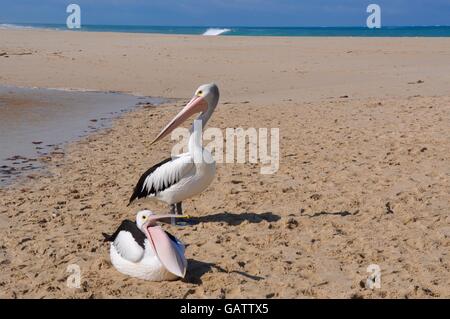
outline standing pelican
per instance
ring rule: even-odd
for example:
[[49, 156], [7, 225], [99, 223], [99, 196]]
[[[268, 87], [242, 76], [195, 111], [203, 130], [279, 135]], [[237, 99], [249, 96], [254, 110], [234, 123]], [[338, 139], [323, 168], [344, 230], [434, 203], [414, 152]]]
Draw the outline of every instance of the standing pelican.
[[184, 277], [186, 272], [187, 265], [187, 261], [184, 254], [185, 250], [184, 246], [179, 240], [156, 225], [156, 221], [166, 218], [172, 218], [176, 215], [155, 215], [152, 211], [144, 210], [137, 213], [136, 219], [135, 223], [129, 220], [124, 220], [115, 232], [111, 235], [103, 234], [105, 241], [110, 241], [110, 256], [113, 266], [120, 272], [124, 274], [146, 280], [155, 281], [175, 280], [179, 277]]
[[166, 159], [147, 170], [140, 178], [129, 201], [129, 205], [136, 199], [147, 197], [154, 197], [159, 200], [163, 201], [170, 205], [170, 212], [173, 214], [177, 213], [182, 215], [182, 201], [198, 194], [205, 190], [209, 186], [213, 179], [215, 174], [215, 162], [210, 153], [202, 147], [202, 130], [197, 126], [205, 127], [216, 107], [219, 99], [219, 92], [218, 87], [214, 84], [206, 84], [199, 87], [190, 101], [156, 137], [152, 144], [162, 139], [194, 114], [200, 113], [191, 128], [188, 146], [188, 152]]

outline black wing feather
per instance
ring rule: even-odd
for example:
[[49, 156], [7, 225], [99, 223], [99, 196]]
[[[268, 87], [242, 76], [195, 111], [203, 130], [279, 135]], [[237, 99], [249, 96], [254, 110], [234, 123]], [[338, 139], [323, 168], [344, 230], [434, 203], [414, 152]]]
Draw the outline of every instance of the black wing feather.
[[105, 243], [107, 241], [111, 242], [115, 240], [118, 234], [122, 231], [125, 231], [130, 232], [136, 242], [144, 249], [145, 249], [144, 244], [146, 237], [142, 231], [137, 227], [136, 223], [131, 221], [132, 220], [124, 220], [114, 233], [111, 235], [105, 234], [107, 233], [101, 233], [103, 234]]
[[[129, 201], [128, 205], [129, 205], [136, 199], [138, 199], [149, 196], [149, 195], [154, 194], [163, 190], [155, 190], [153, 186], [150, 190], [144, 190], [143, 187], [145, 181], [147, 177], [151, 175], [157, 168], [172, 160], [172, 158], [168, 158], [164, 160], [148, 169], [140, 178], [134, 189], [133, 193]], [[170, 186], [169, 184], [166, 188]]]

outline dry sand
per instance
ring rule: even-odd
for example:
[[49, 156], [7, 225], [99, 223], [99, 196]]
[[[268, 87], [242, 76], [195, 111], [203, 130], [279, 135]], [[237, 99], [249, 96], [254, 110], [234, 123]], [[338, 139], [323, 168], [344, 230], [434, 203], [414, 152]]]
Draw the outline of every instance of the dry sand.
[[[167, 156], [173, 143], [168, 139], [155, 146], [149, 146], [150, 141], [181, 107], [181, 101], [163, 107], [142, 109], [116, 120], [113, 127], [68, 146], [65, 153], [50, 158], [50, 176], [32, 175], [19, 184], [0, 190], [0, 297], [96, 297], [245, 297], [294, 297], [393, 298], [450, 297], [450, 63], [450, 39], [400, 38], [267, 38], [162, 36], [156, 35], [0, 30], [0, 56], [0, 80], [0, 84], [113, 90], [187, 99], [199, 84], [216, 80], [222, 91], [221, 102], [209, 125], [216, 127], [280, 127], [280, 171], [272, 175], [259, 175], [259, 164], [219, 164], [215, 181], [207, 191], [184, 204], [186, 212], [197, 217], [198, 225], [185, 228], [166, 227], [186, 243], [189, 267], [186, 279], [168, 283], [151, 283], [123, 276], [111, 267], [108, 256], [108, 245], [102, 242], [101, 232], [110, 232], [125, 218], [132, 218], [139, 207], [147, 207], [159, 212], [167, 210], [163, 204], [147, 203], [126, 207], [134, 182], [143, 170]], [[369, 290], [362, 287], [370, 263], [381, 267], [381, 289]], [[78, 264], [83, 272], [80, 290], [66, 287], [68, 264]]]

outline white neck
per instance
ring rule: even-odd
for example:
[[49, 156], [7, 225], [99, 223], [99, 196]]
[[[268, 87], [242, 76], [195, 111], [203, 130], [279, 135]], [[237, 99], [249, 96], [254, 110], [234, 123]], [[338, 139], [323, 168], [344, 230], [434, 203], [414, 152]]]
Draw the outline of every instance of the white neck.
[[194, 158], [196, 158], [196, 156], [201, 156], [203, 148], [202, 145], [202, 137], [203, 125], [203, 121], [196, 119], [193, 124], [191, 130], [191, 134], [190, 134], [188, 147], [190, 155]]
[[188, 147], [190, 155], [194, 158], [194, 162], [198, 163], [203, 161], [203, 155], [202, 134], [204, 129], [211, 116], [214, 111], [216, 105], [217, 105], [218, 99], [212, 102], [215, 104], [208, 108], [206, 112], [200, 114], [196, 119], [192, 125], [190, 131], [191, 135], [190, 135]]

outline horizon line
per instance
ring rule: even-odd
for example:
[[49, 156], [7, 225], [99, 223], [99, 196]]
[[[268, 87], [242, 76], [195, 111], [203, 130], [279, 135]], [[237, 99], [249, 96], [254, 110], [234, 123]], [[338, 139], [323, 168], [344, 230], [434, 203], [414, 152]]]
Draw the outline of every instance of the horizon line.
[[[163, 25], [141, 24], [96, 24], [86, 23], [81, 26], [120, 26], [143, 27], [166, 27], [189, 28], [368, 28], [364, 25], [338, 25], [320, 26], [316, 25], [300, 26], [265, 26], [237, 25]], [[0, 21], [0, 25], [3, 24], [8, 24], [22, 26], [33, 25], [66, 25], [65, 23], [45, 22], [4, 22]], [[450, 23], [449, 25], [386, 25], [380, 27], [382, 28], [416, 27], [450, 27]]]

